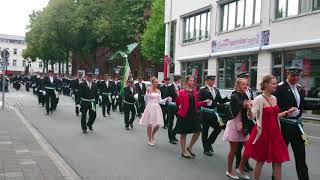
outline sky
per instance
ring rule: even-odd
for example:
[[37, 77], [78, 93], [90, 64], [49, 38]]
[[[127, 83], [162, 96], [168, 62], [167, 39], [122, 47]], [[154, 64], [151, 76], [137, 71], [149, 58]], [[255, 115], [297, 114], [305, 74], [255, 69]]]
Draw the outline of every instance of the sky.
[[25, 36], [26, 31], [26, 26], [29, 22], [29, 14], [31, 14], [33, 10], [40, 10], [46, 6], [49, 1], [50, 0], [0, 0], [0, 34], [5, 34], [14, 35]]

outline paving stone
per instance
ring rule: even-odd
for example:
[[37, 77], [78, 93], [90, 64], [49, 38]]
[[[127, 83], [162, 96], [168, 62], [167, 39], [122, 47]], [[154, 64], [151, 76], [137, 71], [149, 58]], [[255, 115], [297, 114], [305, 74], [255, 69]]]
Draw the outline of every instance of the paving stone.
[[21, 172], [7, 172], [4, 174], [6, 178], [23, 177], [23, 173]]
[[11, 145], [12, 143], [12, 141], [0, 141], [0, 145]]
[[16, 154], [21, 154], [27, 153], [31, 152], [27, 149], [18, 149], [20, 150], [16, 150]]

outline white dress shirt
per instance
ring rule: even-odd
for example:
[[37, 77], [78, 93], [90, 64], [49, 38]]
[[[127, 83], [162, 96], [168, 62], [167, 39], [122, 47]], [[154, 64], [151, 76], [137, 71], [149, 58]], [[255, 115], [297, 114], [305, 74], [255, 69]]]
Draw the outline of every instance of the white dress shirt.
[[300, 95], [298, 90], [296, 86], [297, 85], [292, 85], [288, 82], [289, 85], [291, 90], [293, 93], [296, 100], [297, 105], [298, 109], [300, 105]]

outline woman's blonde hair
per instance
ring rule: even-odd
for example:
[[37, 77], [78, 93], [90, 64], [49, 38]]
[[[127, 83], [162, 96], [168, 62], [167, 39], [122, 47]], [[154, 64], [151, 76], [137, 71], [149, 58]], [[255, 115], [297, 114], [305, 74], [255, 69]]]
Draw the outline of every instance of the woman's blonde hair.
[[239, 92], [240, 90], [239, 91], [239, 86], [242, 81], [248, 81], [248, 79], [244, 78], [238, 78], [235, 82], [234, 87], [235, 91]]
[[276, 77], [272, 75], [268, 75], [264, 76], [261, 83], [260, 84], [260, 88], [261, 90], [265, 90], [266, 86], [266, 84], [270, 83], [273, 79], [276, 79]]
[[190, 80], [188, 79], [194, 78], [192, 75], [189, 75], [185, 77], [185, 84]]

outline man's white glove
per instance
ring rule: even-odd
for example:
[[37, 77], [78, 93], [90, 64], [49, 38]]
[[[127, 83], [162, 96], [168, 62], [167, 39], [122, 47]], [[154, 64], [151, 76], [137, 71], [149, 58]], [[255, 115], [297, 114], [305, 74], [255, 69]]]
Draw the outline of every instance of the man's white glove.
[[113, 94], [112, 99], [115, 99], [115, 96]]
[[138, 100], [138, 94], [135, 94], [134, 97], [135, 100]]
[[45, 97], [46, 94], [46, 91], [42, 91], [42, 93]]
[[119, 95], [118, 96], [117, 94], [116, 99], [119, 99]]
[[102, 100], [102, 96], [100, 94], [99, 99], [101, 102]]
[[172, 102], [172, 97], [168, 97], [166, 98], [168, 102]]

